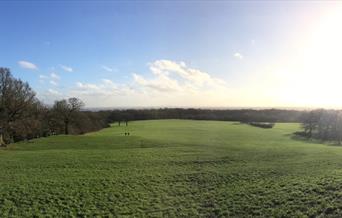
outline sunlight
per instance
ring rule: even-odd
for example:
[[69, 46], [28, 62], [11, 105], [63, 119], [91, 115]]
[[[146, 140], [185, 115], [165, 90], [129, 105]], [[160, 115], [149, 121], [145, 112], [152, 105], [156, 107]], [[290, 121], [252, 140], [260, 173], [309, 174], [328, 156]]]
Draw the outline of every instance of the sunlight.
[[342, 78], [342, 64], [341, 60], [342, 42], [342, 7], [339, 5], [321, 17], [313, 29], [304, 35], [304, 39], [300, 43], [302, 47], [300, 54], [296, 54], [287, 70], [282, 75], [286, 85], [282, 87], [281, 98], [286, 102], [291, 102], [295, 105], [314, 107], [342, 107], [342, 88], [341, 84]]

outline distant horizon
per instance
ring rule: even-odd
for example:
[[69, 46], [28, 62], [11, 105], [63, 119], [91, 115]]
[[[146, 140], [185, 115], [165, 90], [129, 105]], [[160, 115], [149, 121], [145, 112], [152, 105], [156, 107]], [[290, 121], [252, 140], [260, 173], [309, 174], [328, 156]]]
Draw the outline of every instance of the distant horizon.
[[119, 107], [89, 107], [85, 106], [83, 110], [97, 111], [104, 110], [130, 110], [151, 109], [200, 109], [207, 110], [205, 109], [214, 110], [273, 110], [271, 109], [278, 110], [296, 110], [300, 111], [311, 110], [321, 109], [332, 110], [342, 110], [342, 108], [328, 108], [300, 107], [251, 107], [200, 107], [191, 107], [181, 106], [149, 106], [123, 107], [125, 106]]
[[37, 97], [47, 104], [64, 98], [75, 97], [82, 99], [88, 108], [125, 107], [177, 107], [200, 108], [204, 107], [221, 108], [342, 108], [342, 68], [340, 54], [342, 50], [342, 2], [334, 1], [274, 2], [170, 1], [153, 2], [147, 1], [132, 2], [110, 1], [51, 1], [1, 1], [0, 25], [4, 33], [0, 42], [0, 58], [0, 67], [10, 68], [14, 76], [28, 82], [37, 93]]

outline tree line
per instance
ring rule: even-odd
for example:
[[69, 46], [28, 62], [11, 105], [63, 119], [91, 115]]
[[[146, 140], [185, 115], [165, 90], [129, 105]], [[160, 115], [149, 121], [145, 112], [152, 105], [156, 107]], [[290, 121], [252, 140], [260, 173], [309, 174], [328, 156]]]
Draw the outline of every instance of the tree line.
[[181, 119], [204, 120], [234, 121], [242, 122], [246, 123], [255, 122], [265, 122], [269, 123], [282, 122], [299, 122], [301, 117], [304, 112], [303, 111], [295, 110], [266, 109], [261, 110], [253, 109], [197, 109], [191, 108], [187, 109], [183, 108], [161, 108], [159, 109], [135, 109], [115, 110], [109, 111], [109, 116], [108, 118], [109, 122], [118, 122], [134, 120], [168, 119]]
[[45, 137], [50, 135], [63, 134], [77, 134], [91, 131], [95, 131], [104, 127], [108, 126], [107, 121], [103, 113], [98, 113], [86, 111], [82, 111], [84, 104], [80, 99], [74, 98], [65, 99], [57, 101], [51, 106], [44, 105], [36, 96], [36, 94], [26, 81], [24, 82], [19, 79], [13, 77], [8, 68], [0, 68], [0, 145], [3, 146], [12, 142], [40, 137]]
[[301, 132], [297, 132], [297, 135], [303, 136], [309, 139], [313, 138], [314, 139], [318, 139], [324, 141], [334, 141], [341, 145], [342, 139], [342, 110], [329, 110], [320, 109], [307, 112], [302, 115], [301, 120], [303, 131]]

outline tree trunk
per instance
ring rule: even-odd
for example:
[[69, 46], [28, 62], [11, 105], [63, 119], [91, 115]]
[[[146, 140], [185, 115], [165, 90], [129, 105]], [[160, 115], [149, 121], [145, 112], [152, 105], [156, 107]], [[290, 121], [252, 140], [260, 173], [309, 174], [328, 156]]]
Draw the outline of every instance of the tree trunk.
[[69, 121], [65, 121], [65, 134], [68, 135], [69, 133]]
[[309, 131], [308, 138], [311, 138], [312, 136], [312, 132], [313, 128], [310, 124]]
[[1, 132], [0, 137], [0, 147], [5, 147], [6, 145], [3, 139], [3, 135]]

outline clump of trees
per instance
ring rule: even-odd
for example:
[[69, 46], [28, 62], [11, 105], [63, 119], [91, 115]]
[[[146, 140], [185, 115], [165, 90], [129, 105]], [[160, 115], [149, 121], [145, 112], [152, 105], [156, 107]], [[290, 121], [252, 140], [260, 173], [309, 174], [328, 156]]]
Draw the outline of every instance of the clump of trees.
[[266, 128], [264, 129], [273, 128], [275, 124], [275, 123], [259, 122], [248, 122], [245, 124], [249, 124], [249, 125], [261, 128]]
[[52, 107], [43, 104], [36, 96], [36, 94], [29, 85], [29, 84], [13, 77], [8, 68], [0, 68], [0, 146], [4, 146], [9, 143], [24, 140], [58, 134], [78, 134], [91, 131], [95, 131], [108, 126], [107, 115], [106, 113], [82, 111], [84, 104], [82, 101], [76, 98], [72, 98], [56, 101]]
[[342, 139], [342, 111], [338, 110], [330, 110], [318, 109], [320, 110], [315, 110], [307, 112], [302, 115], [301, 120], [303, 131], [295, 133], [298, 135], [303, 136], [309, 139], [311, 138], [318, 139], [324, 141], [334, 141], [341, 145]]

